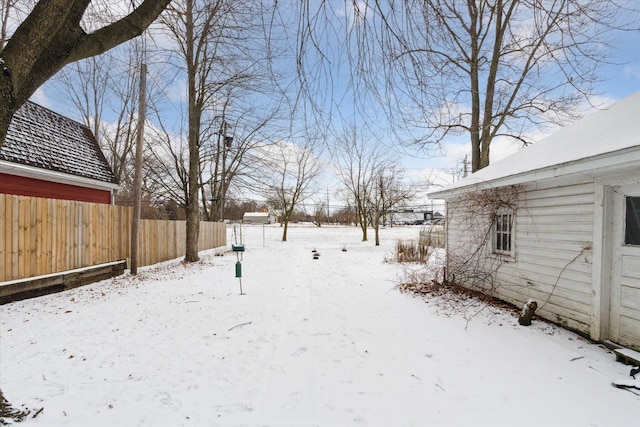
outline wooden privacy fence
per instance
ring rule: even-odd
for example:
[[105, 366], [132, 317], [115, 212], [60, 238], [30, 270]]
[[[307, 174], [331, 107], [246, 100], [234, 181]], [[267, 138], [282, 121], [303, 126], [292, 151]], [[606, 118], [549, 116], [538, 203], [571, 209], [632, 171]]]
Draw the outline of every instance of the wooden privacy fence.
[[[0, 282], [60, 272], [129, 258], [130, 253], [132, 208], [120, 206], [0, 194]], [[139, 267], [183, 256], [185, 252], [186, 221], [141, 220], [138, 245]], [[199, 250], [226, 246], [226, 227], [223, 223], [200, 222]]]

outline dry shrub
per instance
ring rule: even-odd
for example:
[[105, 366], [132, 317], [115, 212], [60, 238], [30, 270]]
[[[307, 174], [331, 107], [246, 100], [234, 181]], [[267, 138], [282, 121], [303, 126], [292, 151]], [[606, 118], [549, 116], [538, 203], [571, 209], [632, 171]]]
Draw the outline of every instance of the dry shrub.
[[429, 246], [424, 246], [413, 240], [399, 240], [396, 242], [395, 253], [395, 262], [426, 263], [430, 256], [431, 252]]
[[413, 294], [423, 298], [425, 302], [435, 307], [439, 314], [447, 316], [457, 315], [465, 319], [468, 323], [481, 313], [485, 313], [483, 318], [491, 319], [493, 315], [499, 315], [497, 321], [501, 322], [508, 317], [518, 318], [518, 308], [513, 305], [486, 294], [452, 283], [443, 283], [435, 279], [428, 281], [409, 281], [401, 283], [398, 287], [401, 292]]

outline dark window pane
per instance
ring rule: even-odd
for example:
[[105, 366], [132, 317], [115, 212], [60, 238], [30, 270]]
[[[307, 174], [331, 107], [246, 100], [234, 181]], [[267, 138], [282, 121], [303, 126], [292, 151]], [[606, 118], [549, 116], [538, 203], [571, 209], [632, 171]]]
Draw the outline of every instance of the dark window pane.
[[640, 197], [626, 197], [625, 243], [627, 245], [640, 245]]
[[511, 228], [512, 214], [503, 214], [496, 217], [495, 226], [495, 246], [494, 248], [495, 252], [511, 252]]

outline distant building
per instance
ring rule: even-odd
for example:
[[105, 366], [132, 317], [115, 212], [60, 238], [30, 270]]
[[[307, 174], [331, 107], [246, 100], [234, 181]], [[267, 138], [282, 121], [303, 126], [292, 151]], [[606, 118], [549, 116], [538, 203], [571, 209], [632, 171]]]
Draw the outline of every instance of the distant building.
[[243, 223], [266, 224], [270, 224], [274, 223], [274, 219], [272, 214], [268, 212], [245, 212], [243, 216]]
[[15, 114], [9, 127], [5, 142], [0, 149], [0, 193], [28, 196], [110, 204], [112, 200], [113, 190], [118, 188], [117, 181], [96, 140], [89, 128], [77, 122], [53, 112], [32, 102], [26, 102]]

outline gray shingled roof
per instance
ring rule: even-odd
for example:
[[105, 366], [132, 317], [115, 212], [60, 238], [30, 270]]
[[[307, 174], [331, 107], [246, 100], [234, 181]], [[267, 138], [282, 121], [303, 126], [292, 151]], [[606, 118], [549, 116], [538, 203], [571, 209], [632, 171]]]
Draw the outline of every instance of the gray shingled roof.
[[10, 125], [4, 145], [0, 149], [0, 160], [21, 164], [96, 180], [108, 183], [118, 183], [93, 134], [87, 127], [66, 117], [62, 116], [32, 102], [27, 102], [16, 112]]

